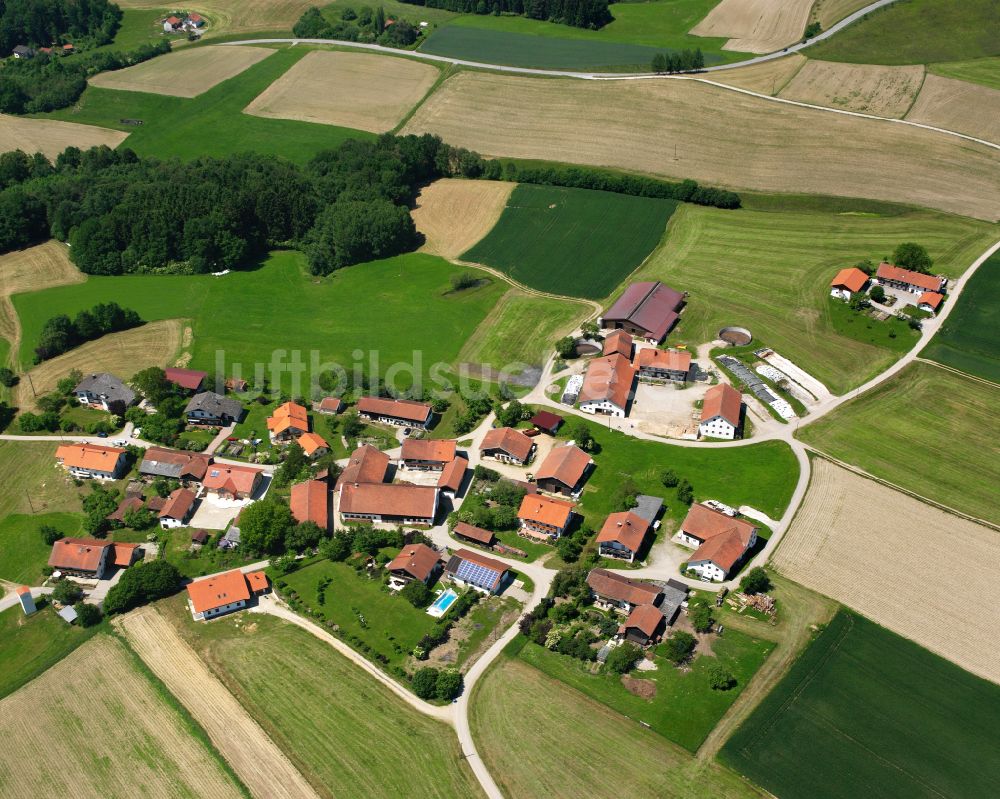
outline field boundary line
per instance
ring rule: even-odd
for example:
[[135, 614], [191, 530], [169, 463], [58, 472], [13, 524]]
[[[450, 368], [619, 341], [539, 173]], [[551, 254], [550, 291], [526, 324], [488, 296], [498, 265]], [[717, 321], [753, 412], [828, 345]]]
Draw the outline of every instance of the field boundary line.
[[451, 259], [452, 263], [461, 266], [479, 269], [491, 274], [515, 288], [531, 295], [556, 300], [573, 302], [590, 306], [595, 311], [594, 316], [600, 315], [604, 307], [594, 300], [551, 293], [532, 288], [520, 283], [508, 275], [494, 268], [479, 263], [466, 261], [459, 259]]
[[918, 355], [913, 360], [940, 368], [973, 381], [983, 383], [994, 389], [1000, 390], [1000, 383], [995, 382], [979, 376], [973, 375], [951, 366], [930, 359], [924, 358]]
[[914, 95], [906, 111], [902, 114], [900, 118], [905, 120], [912, 111], [917, 102], [926, 82], [929, 71], [926, 64], [922, 65], [923, 71], [920, 85]]

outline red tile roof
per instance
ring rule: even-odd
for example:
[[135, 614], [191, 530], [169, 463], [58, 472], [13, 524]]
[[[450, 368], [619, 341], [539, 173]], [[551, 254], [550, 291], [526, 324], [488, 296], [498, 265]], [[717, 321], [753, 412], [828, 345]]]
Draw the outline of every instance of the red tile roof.
[[548, 411], [540, 411], [530, 418], [531, 424], [540, 429], [550, 432], [554, 432], [564, 421], [563, 417]]
[[167, 380], [187, 390], [197, 390], [207, 376], [207, 372], [180, 368], [171, 367], [164, 370], [165, 374]]
[[418, 439], [408, 438], [403, 441], [401, 449], [401, 457], [404, 461], [408, 460], [423, 461], [438, 463], [447, 463], [455, 459], [457, 447], [456, 441], [452, 440]]
[[558, 447], [554, 447], [539, 467], [535, 476], [536, 481], [546, 479], [554, 479], [572, 488], [577, 485], [592, 462], [590, 456], [577, 446], [569, 444]]
[[682, 531], [704, 543], [692, 554], [689, 562], [711, 561], [728, 573], [749, 548], [756, 526], [744, 520], [734, 518], [701, 504], [696, 504], [691, 507], [681, 526]]
[[580, 403], [594, 401], [598, 402], [607, 401], [623, 409], [627, 406], [635, 373], [630, 360], [623, 355], [614, 354], [609, 356], [594, 359], [588, 365], [578, 399]]
[[269, 581], [265, 572], [261, 571], [250, 572], [245, 574], [245, 578], [248, 584], [250, 591], [255, 594], [266, 590], [269, 585]]
[[89, 538], [63, 538], [53, 544], [51, 553], [47, 564], [57, 570], [86, 571], [97, 572], [103, 552], [112, 542]]
[[918, 301], [918, 305], [926, 304], [934, 310], [936, 311], [943, 300], [943, 295], [939, 293], [931, 291], [925, 291], [920, 297]]
[[523, 462], [529, 457], [533, 444], [533, 440], [523, 432], [509, 427], [501, 427], [488, 430], [479, 447], [481, 453], [487, 450], [498, 449], [518, 460]]
[[124, 449], [85, 443], [80, 444], [66, 444], [58, 447], [55, 456], [64, 466], [108, 473], [113, 473], [120, 457], [125, 451]]
[[293, 517], [300, 523], [307, 521], [315, 522], [322, 530], [327, 530], [329, 526], [328, 483], [318, 480], [309, 480], [304, 482], [293, 485], [290, 494], [290, 506]]
[[691, 353], [686, 350], [662, 350], [648, 347], [639, 350], [636, 355], [635, 364], [636, 369], [653, 368], [676, 371], [686, 372], [690, 370], [692, 359]]
[[112, 545], [113, 549], [109, 554], [109, 561], [114, 565], [120, 567], [127, 567], [131, 565], [134, 554], [139, 544], [135, 543], [114, 542]]
[[170, 494], [159, 513], [159, 518], [173, 518], [179, 520], [183, 520], [190, 510], [196, 499], [194, 492], [184, 488], [178, 488]]
[[876, 273], [876, 277], [888, 280], [902, 282], [927, 291], [940, 292], [945, 282], [942, 278], [908, 270], [884, 262], [879, 265]]
[[855, 267], [849, 267], [841, 270], [830, 283], [831, 288], [844, 288], [853, 293], [861, 291], [865, 284], [869, 278], [867, 274], [861, 270]]
[[664, 621], [664, 614], [652, 604], [643, 604], [635, 606], [622, 626], [622, 630], [633, 628], [637, 629], [648, 638], [654, 636], [658, 628]]
[[572, 515], [574, 505], [569, 502], [537, 495], [526, 495], [522, 500], [518, 513], [518, 518], [524, 520], [558, 528], [564, 528]]
[[293, 402], [286, 402], [276, 408], [271, 416], [266, 419], [267, 429], [274, 434], [279, 434], [291, 428], [303, 431], [308, 431], [308, 417], [307, 410], [302, 406]]
[[362, 445], [352, 453], [347, 464], [337, 481], [337, 489], [348, 483], [380, 483], [384, 481], [388, 471], [390, 460], [387, 455], [371, 445]]
[[324, 397], [320, 402], [318, 406], [318, 410], [334, 413], [338, 413], [343, 407], [343, 403], [341, 399], [334, 397]]
[[203, 613], [242, 600], [249, 600], [250, 594], [247, 579], [240, 569], [235, 569], [224, 573], [192, 582], [186, 587], [193, 607], [196, 613]]
[[630, 285], [619, 299], [603, 314], [603, 320], [607, 321], [630, 324], [647, 332], [649, 338], [661, 340], [678, 318], [677, 309], [682, 305], [684, 298], [683, 294], [659, 282], [638, 282]]
[[460, 521], [455, 524], [453, 532], [457, 535], [487, 545], [492, 544], [496, 535], [492, 532]]
[[421, 424], [427, 421], [432, 413], [432, 407], [424, 403], [404, 400], [395, 400], [377, 397], [363, 397], [358, 400], [357, 407], [359, 413], [375, 416], [383, 416], [401, 419]]
[[654, 584], [628, 578], [615, 572], [604, 569], [596, 568], [591, 570], [587, 577], [587, 583], [596, 595], [621, 602], [627, 602], [632, 605], [651, 604], [661, 592], [660, 587]]
[[221, 490], [230, 493], [239, 493], [247, 495], [252, 492], [257, 475], [261, 474], [262, 470], [244, 466], [213, 464], [207, 472], [203, 482], [205, 488], [217, 491]]
[[135, 496], [129, 496], [122, 500], [114, 511], [107, 515], [105, 518], [111, 521], [123, 522], [125, 514], [131, 510], [136, 510], [143, 507], [144, 503], [143, 497]]
[[702, 423], [719, 415], [735, 427], [739, 427], [742, 402], [742, 396], [740, 392], [728, 384], [721, 383], [708, 389], [704, 397], [701, 418]]
[[306, 455], [310, 456], [322, 449], [329, 449], [329, 445], [324, 438], [313, 432], [307, 432], [298, 437], [297, 442], [302, 448]]
[[623, 330], [616, 330], [608, 335], [604, 341], [602, 354], [606, 356], [617, 353], [629, 358], [631, 358], [632, 353], [633, 341], [632, 335]]
[[602, 543], [618, 542], [633, 552], [637, 552], [641, 547], [650, 528], [649, 522], [631, 511], [613, 513], [608, 516], [597, 537], [596, 542]]
[[386, 567], [390, 572], [401, 571], [417, 580], [426, 581], [432, 573], [440, 558], [438, 552], [430, 547], [423, 544], [411, 544], [403, 547], [400, 552]]
[[339, 508], [341, 513], [400, 517], [407, 518], [432, 518], [435, 514], [438, 489], [434, 487], [404, 484], [346, 483], [342, 486]]
[[456, 492], [460, 488], [468, 466], [469, 461], [463, 456], [455, 456], [457, 457], [445, 466], [438, 481], [438, 487]]

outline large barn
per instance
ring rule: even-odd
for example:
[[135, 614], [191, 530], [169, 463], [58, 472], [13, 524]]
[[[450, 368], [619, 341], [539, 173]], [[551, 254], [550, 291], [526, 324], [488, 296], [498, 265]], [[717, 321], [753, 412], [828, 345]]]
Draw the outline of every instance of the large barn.
[[655, 282], [639, 282], [631, 284], [622, 295], [603, 316], [601, 322], [603, 329], [622, 330], [656, 344], [661, 343], [680, 317], [678, 313], [684, 303], [685, 295], [657, 281]]

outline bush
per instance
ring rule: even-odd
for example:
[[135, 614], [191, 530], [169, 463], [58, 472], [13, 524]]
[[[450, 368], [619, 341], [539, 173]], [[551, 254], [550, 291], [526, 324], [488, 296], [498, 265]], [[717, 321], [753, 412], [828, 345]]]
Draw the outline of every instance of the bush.
[[102, 618], [102, 614], [99, 608], [95, 605], [89, 604], [82, 602], [77, 602], [74, 606], [77, 616], [77, 620], [81, 627], [87, 628], [98, 624]]
[[473, 274], [469, 272], [464, 272], [452, 277], [450, 282], [452, 291], [457, 292], [467, 289], [476, 287], [479, 283], [479, 279]]
[[669, 488], [676, 487], [681, 479], [677, 475], [672, 469], [665, 469], [660, 474], [660, 481], [664, 486]]
[[59, 540], [65, 537], [61, 531], [50, 525], [41, 525], [39, 528], [39, 533], [43, 541], [46, 545], [50, 546]]
[[18, 383], [19, 378], [9, 367], [0, 367], [0, 383], [6, 387], [12, 387]]
[[688, 616], [692, 625], [697, 632], [705, 633], [710, 632], [714, 624], [714, 617], [711, 609], [707, 604], [699, 603], [689, 607]]
[[869, 293], [869, 296], [872, 301], [879, 303], [884, 303], [886, 296], [884, 289], [879, 285], [873, 285]]
[[423, 608], [427, 606], [431, 598], [431, 591], [421, 580], [411, 580], [400, 592], [400, 596], [406, 599], [412, 605], [416, 608]]
[[689, 658], [695, 649], [696, 643], [695, 637], [685, 631], [677, 630], [667, 640], [663, 642], [663, 656], [675, 665], [679, 665]]
[[566, 336], [556, 341], [555, 345], [555, 350], [559, 357], [565, 359], [571, 359], [576, 357], [576, 342], [574, 338], [570, 336]]
[[732, 673], [726, 668], [718, 663], [710, 665], [707, 672], [710, 687], [714, 690], [726, 691], [735, 686], [737, 681]]
[[72, 581], [67, 579], [62, 579], [55, 587], [52, 594], [53, 599], [65, 606], [73, 605], [82, 598], [83, 592], [79, 585]]
[[437, 669], [430, 667], [425, 667], [418, 670], [414, 675], [412, 681], [412, 688], [415, 694], [420, 698], [427, 700], [435, 697], [437, 693], [437, 685], [439, 674]]
[[614, 648], [609, 654], [606, 661], [607, 668], [613, 672], [619, 674], [625, 674], [632, 670], [641, 655], [641, 650], [635, 645], [629, 642], [625, 642]]
[[568, 563], [574, 563], [579, 559], [583, 547], [574, 537], [568, 536], [563, 536], [557, 541], [556, 549], [559, 556], [562, 560]]
[[117, 584], [111, 587], [104, 601], [104, 612], [108, 615], [125, 612], [133, 608], [173, 594], [178, 588], [181, 582], [181, 575], [174, 565], [165, 560], [155, 560], [136, 564], [126, 569]]
[[448, 701], [458, 696], [461, 692], [463, 685], [463, 679], [461, 673], [455, 669], [444, 669], [437, 676], [435, 691], [436, 697], [441, 700]]
[[905, 242], [897, 246], [893, 253], [892, 260], [895, 265], [917, 272], [928, 273], [933, 265], [933, 261], [926, 250], [922, 245], [911, 242]]
[[746, 594], [758, 594], [765, 593], [771, 589], [771, 583], [765, 570], [761, 567], [754, 567], [740, 580], [740, 590]]
[[694, 500], [693, 488], [689, 481], [685, 478], [682, 478], [677, 485], [677, 490], [676, 494], [679, 501], [684, 504], [690, 506]]

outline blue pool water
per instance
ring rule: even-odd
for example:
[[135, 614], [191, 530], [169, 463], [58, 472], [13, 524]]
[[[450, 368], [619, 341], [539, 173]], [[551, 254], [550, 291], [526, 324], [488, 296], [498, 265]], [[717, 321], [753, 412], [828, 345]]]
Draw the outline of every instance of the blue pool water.
[[433, 604], [428, 608], [427, 613], [435, 617], [443, 616], [458, 597], [458, 594], [453, 590], [449, 588], [436, 598]]

